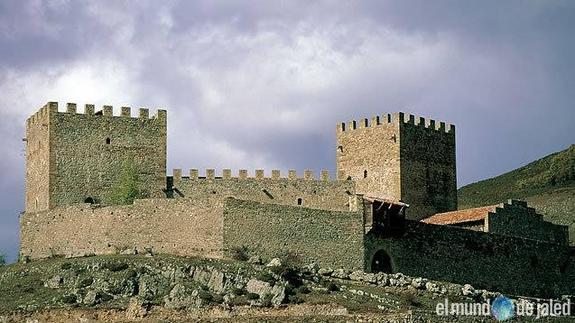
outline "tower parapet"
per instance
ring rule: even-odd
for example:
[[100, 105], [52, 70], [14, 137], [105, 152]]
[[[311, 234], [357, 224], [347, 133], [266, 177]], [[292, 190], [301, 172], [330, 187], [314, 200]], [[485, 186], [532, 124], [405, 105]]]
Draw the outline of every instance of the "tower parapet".
[[59, 206], [91, 201], [105, 204], [109, 203], [122, 173], [134, 168], [138, 179], [138, 189], [142, 196], [157, 196], [165, 186], [167, 114], [165, 110], [159, 110], [150, 119], [148, 109], [141, 109], [138, 117], [131, 117], [131, 107], [121, 107], [119, 115], [115, 115], [112, 105], [104, 105], [100, 111], [95, 111], [94, 105], [86, 103], [83, 114], [78, 112], [76, 103], [67, 103], [63, 111], [59, 111], [58, 102], [49, 102], [27, 120], [26, 141], [27, 161], [26, 184], [26, 212], [39, 211]]
[[419, 219], [432, 214], [456, 209], [455, 146], [455, 126], [444, 122], [403, 113], [404, 112], [389, 113], [338, 124], [336, 128], [337, 142], [336, 152], [338, 177], [356, 180], [358, 193], [404, 201], [411, 205], [408, 217]]

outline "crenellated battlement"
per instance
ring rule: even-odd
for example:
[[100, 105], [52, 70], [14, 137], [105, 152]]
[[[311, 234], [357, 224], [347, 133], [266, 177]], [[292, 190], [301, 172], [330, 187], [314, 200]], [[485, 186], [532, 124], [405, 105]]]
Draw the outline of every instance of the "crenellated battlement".
[[374, 128], [391, 125], [397, 125], [401, 123], [415, 125], [426, 129], [448, 133], [455, 133], [455, 126], [452, 124], [447, 124], [444, 122], [436, 122], [435, 120], [403, 113], [402, 111], [397, 113], [380, 115], [369, 118], [365, 118], [358, 120], [354, 120], [347, 122], [343, 122], [337, 125], [337, 132], [343, 132], [366, 128]]
[[236, 176], [234, 176], [231, 169], [224, 169], [216, 176], [216, 169], [206, 169], [202, 176], [198, 169], [190, 169], [186, 175], [183, 174], [182, 169], [173, 169], [173, 179], [175, 183], [181, 180], [205, 180], [234, 179], [245, 180], [249, 179], [262, 180], [278, 180], [282, 179], [295, 180], [324, 181], [329, 181], [344, 180], [343, 176], [336, 179], [332, 179], [328, 170], [321, 170], [319, 174], [317, 174], [312, 170], [305, 170], [303, 174], [299, 174], [294, 170], [289, 170], [287, 176], [282, 176], [280, 170], [275, 169], [268, 173], [262, 169], [255, 169], [251, 176], [247, 169], [239, 169]]
[[97, 112], [94, 104], [85, 104], [83, 113], [78, 112], [77, 105], [76, 103], [67, 103], [61, 110], [58, 102], [49, 102], [40, 109], [37, 112], [27, 119], [27, 125], [29, 126], [38, 122], [38, 120], [45, 120], [46, 117], [51, 114], [74, 115], [84, 115], [90, 117], [97, 117], [101, 116], [104, 117], [127, 118], [134, 119], [157, 120], [165, 122], [167, 118], [167, 114], [166, 110], [160, 109], [157, 110], [155, 115], [151, 116], [148, 108], [139, 108], [137, 116], [132, 116], [132, 108], [130, 107], [123, 106], [115, 113], [113, 106], [109, 105], [105, 105]]

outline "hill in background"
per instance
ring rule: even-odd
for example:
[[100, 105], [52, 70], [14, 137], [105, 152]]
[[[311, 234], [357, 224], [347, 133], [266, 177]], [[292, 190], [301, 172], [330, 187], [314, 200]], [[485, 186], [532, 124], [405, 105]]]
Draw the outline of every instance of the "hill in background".
[[511, 198], [523, 199], [531, 206], [536, 208], [539, 214], [543, 214], [546, 220], [555, 223], [569, 226], [571, 245], [575, 244], [575, 145], [571, 145], [568, 149], [544, 157], [525, 166], [496, 177], [464, 186], [458, 190], [458, 201], [459, 209], [463, 209], [487, 205], [497, 204]]

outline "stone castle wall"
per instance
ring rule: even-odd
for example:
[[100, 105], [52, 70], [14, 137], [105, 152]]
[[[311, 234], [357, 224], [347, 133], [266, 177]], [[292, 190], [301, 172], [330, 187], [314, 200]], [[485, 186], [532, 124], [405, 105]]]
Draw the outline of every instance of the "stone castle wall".
[[441, 212], [457, 209], [456, 163], [455, 156], [455, 126], [422, 118], [416, 118], [412, 115], [406, 116], [402, 113], [396, 113], [341, 124], [337, 128], [337, 170], [341, 177], [349, 177], [357, 183], [357, 193], [404, 201], [410, 205], [409, 218], [417, 220]]
[[246, 246], [250, 251], [267, 259], [288, 253], [295, 255], [305, 264], [315, 262], [324, 267], [358, 269], [363, 269], [363, 211], [335, 211], [314, 209], [292, 206], [267, 204], [230, 198], [225, 201], [224, 216], [224, 248], [228, 254], [235, 248]]
[[48, 211], [33, 213], [24, 213], [20, 218], [21, 255], [33, 258], [44, 258], [54, 256], [79, 256], [87, 254], [111, 254], [135, 249], [142, 252], [149, 248], [154, 252], [188, 256], [222, 257], [222, 199], [144, 199], [135, 201], [134, 205], [103, 207], [94, 207], [88, 204], [82, 204], [64, 207], [58, 207]]
[[569, 237], [568, 226], [559, 225], [544, 221], [542, 214], [537, 214], [534, 208], [527, 207], [527, 202], [512, 200], [510, 202], [502, 204], [501, 207], [497, 207], [495, 212], [490, 212], [486, 217], [486, 232], [503, 235], [513, 236], [565, 245], [569, 245]]
[[174, 198], [185, 197], [217, 197], [222, 198], [231, 197], [264, 203], [298, 206], [320, 209], [345, 211], [349, 210], [349, 198], [355, 198], [355, 182], [346, 180], [330, 180], [329, 175], [326, 171], [322, 172], [321, 179], [316, 179], [311, 171], [306, 171], [304, 177], [298, 177], [295, 171], [290, 171], [287, 178], [281, 178], [279, 171], [272, 171], [272, 177], [264, 177], [264, 170], [256, 170], [256, 177], [247, 177], [247, 170], [240, 170], [238, 177], [232, 177], [230, 170], [224, 170], [221, 177], [216, 177], [213, 169], [206, 170], [206, 176], [200, 178], [197, 170], [190, 170], [190, 177], [181, 177], [181, 171], [178, 169], [174, 171], [172, 189]]
[[415, 221], [408, 221], [405, 233], [396, 238], [384, 238], [372, 233], [366, 236], [366, 269], [371, 270], [371, 262], [376, 252], [382, 249], [390, 256], [392, 270], [413, 276], [422, 276], [432, 279], [450, 281], [458, 283], [469, 283], [477, 287], [514, 294], [536, 296], [558, 296], [564, 294], [573, 294], [575, 290], [575, 248], [567, 246], [520, 238], [480, 232], [446, 226], [427, 224]]
[[[30, 148], [27, 157], [27, 199], [26, 210], [32, 212], [54, 207], [82, 203], [90, 198], [103, 204], [108, 204], [110, 195], [126, 167], [126, 163], [131, 164], [136, 170], [139, 181], [138, 188], [144, 197], [161, 197], [165, 185], [166, 153], [166, 112], [160, 109], [155, 117], [150, 118], [148, 109], [140, 109], [138, 118], [131, 117], [131, 108], [123, 107], [120, 116], [113, 116], [112, 106], [104, 106], [102, 111], [94, 113], [94, 105], [86, 105], [84, 114], [76, 113], [76, 104], [67, 104], [67, 112], [59, 112], [57, 103], [50, 103], [39, 112], [40, 117], [29, 121], [27, 133], [28, 147], [31, 148], [39, 144], [41, 148], [38, 152]], [[34, 196], [40, 198], [42, 207], [35, 207]], [[43, 119], [39, 130], [38, 119]], [[49, 171], [45, 171], [47, 162]]]
[[337, 146], [336, 151], [337, 171], [339, 175], [346, 178], [351, 177], [357, 184], [357, 192], [366, 195], [395, 197], [398, 201], [401, 197], [400, 174], [400, 147], [398, 114], [373, 117], [370, 124], [367, 119], [340, 124], [337, 128]]
[[413, 215], [412, 219], [421, 219], [438, 213], [456, 210], [457, 206], [455, 128], [451, 125], [447, 130], [443, 121], [436, 125], [432, 120], [416, 119], [411, 114], [405, 123], [401, 123], [400, 140], [401, 175], [402, 199], [410, 205], [409, 213]]
[[36, 113], [26, 120], [26, 169], [25, 180], [26, 184], [25, 201], [25, 210], [28, 212], [34, 212], [42, 210], [46, 210], [50, 208], [49, 202], [50, 156], [49, 143], [50, 137], [49, 126], [49, 106], [46, 105]]

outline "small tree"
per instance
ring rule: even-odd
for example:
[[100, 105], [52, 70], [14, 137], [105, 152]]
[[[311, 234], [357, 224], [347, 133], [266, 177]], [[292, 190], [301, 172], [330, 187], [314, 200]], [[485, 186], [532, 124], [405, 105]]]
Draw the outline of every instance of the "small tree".
[[0, 266], [5, 265], [6, 263], [5, 255], [1, 253], [0, 254]]
[[128, 158], [123, 161], [119, 178], [112, 187], [109, 199], [110, 204], [119, 205], [132, 204], [134, 200], [140, 196], [140, 192], [138, 186], [139, 181], [138, 170], [132, 158]]

